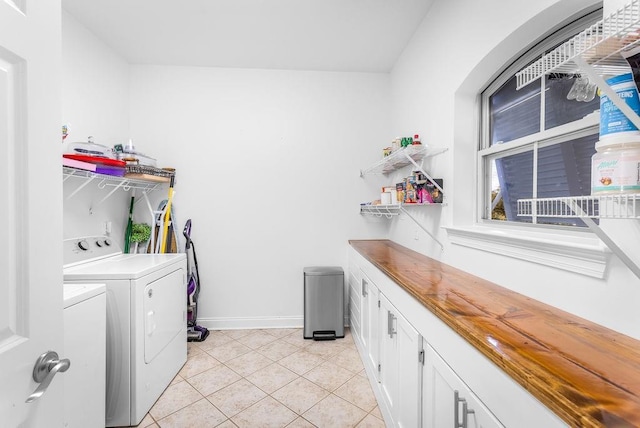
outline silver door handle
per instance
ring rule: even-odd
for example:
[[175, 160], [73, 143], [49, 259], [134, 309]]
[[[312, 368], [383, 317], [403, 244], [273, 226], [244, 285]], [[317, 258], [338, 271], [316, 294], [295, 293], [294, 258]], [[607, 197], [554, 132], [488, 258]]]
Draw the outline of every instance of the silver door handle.
[[26, 403], [30, 403], [41, 397], [47, 389], [55, 375], [59, 372], [64, 372], [68, 370], [70, 366], [70, 359], [60, 359], [57, 353], [53, 351], [49, 351], [42, 354], [37, 360], [34, 366], [33, 373], [33, 377], [34, 381], [40, 384], [34, 392], [27, 398]]
[[362, 296], [366, 297], [368, 294], [366, 287], [366, 281], [363, 280], [361, 286], [362, 284]]
[[397, 332], [394, 328], [394, 325], [393, 325], [396, 318], [389, 310], [388, 313], [388, 332], [387, 334], [391, 337], [389, 338], [393, 338], [393, 335]]
[[[454, 428], [468, 428], [468, 415], [475, 413], [473, 409], [468, 409], [468, 405], [465, 398], [459, 398], [459, 393], [456, 389], [454, 392]], [[462, 403], [462, 422], [459, 421], [459, 403]]]

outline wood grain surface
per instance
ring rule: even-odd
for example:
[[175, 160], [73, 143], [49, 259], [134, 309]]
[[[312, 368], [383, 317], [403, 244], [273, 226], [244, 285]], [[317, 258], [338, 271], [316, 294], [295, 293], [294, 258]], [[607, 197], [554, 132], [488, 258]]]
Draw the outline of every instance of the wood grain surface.
[[640, 427], [640, 341], [619, 333], [474, 276], [387, 240], [350, 240], [351, 246], [420, 302], [572, 427]]

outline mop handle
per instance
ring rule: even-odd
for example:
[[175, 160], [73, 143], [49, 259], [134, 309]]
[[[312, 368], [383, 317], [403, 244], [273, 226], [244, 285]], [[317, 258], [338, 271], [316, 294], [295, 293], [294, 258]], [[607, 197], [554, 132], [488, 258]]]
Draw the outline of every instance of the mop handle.
[[[174, 181], [175, 173], [171, 178], [168, 197], [163, 228], [163, 232], [162, 237], [167, 237], [170, 217], [171, 208], [172, 202]], [[162, 239], [161, 244], [161, 248], [160, 253], [166, 253], [167, 239]]]

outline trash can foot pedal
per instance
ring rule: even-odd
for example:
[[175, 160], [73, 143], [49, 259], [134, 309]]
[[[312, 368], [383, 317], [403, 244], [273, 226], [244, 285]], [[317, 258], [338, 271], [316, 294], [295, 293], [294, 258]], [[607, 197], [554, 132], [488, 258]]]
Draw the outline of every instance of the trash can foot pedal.
[[313, 339], [316, 340], [334, 340], [336, 339], [336, 335], [335, 331], [314, 331], [313, 334]]

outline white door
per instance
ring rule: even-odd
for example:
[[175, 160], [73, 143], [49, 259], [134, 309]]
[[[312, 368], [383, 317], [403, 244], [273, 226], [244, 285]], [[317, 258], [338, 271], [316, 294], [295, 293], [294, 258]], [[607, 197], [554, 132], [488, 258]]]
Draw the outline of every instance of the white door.
[[381, 292], [379, 296], [380, 305], [378, 330], [379, 334], [378, 342], [379, 348], [379, 370], [378, 375], [384, 402], [382, 404], [388, 408], [389, 413], [393, 419], [393, 424], [397, 426], [397, 417], [396, 413], [399, 383], [397, 361], [398, 363], [397, 336], [397, 318], [395, 309]]
[[369, 346], [369, 332], [371, 328], [371, 321], [369, 317], [368, 307], [370, 301], [372, 297], [369, 292], [370, 287], [370, 283], [367, 277], [366, 277], [363, 272], [360, 273], [361, 281], [361, 285], [360, 289], [362, 298], [361, 301], [361, 340], [364, 348], [368, 354]]
[[[379, 337], [378, 324], [379, 306], [378, 308], [379, 294], [378, 288], [368, 278], [364, 287], [366, 295], [362, 303], [363, 322], [362, 320], [363, 328], [363, 340], [366, 344], [365, 348], [367, 357], [371, 366], [376, 368], [378, 364], [379, 347], [378, 343]], [[367, 326], [365, 329], [365, 323]]]
[[422, 365], [421, 359], [422, 337], [388, 300], [384, 295], [380, 293], [379, 355], [380, 367], [379, 377], [384, 400], [395, 426], [408, 428], [420, 426], [421, 385]]
[[448, 365], [428, 344], [425, 350], [426, 354], [425, 375], [423, 381], [424, 395], [423, 410], [423, 427], [428, 428], [435, 428], [459, 426], [465, 428], [505, 428]]
[[62, 327], [62, 213], [60, 87], [61, 51], [61, 7], [59, 1], [3, 0], [0, 4], [0, 179], [3, 205], [0, 209], [0, 240], [3, 246], [0, 259], [0, 411], [2, 427], [62, 427], [63, 391], [61, 378], [65, 373], [58, 373], [43, 396], [28, 405], [25, 401], [39, 385], [31, 377], [38, 356], [47, 351], [56, 351], [64, 358]]
[[421, 402], [422, 374], [423, 364], [421, 359], [424, 358], [422, 351], [422, 337], [414, 328], [400, 313], [396, 313], [397, 358], [398, 376], [399, 387], [398, 394], [397, 422], [399, 427], [404, 427], [408, 428], [420, 426], [421, 414]]

